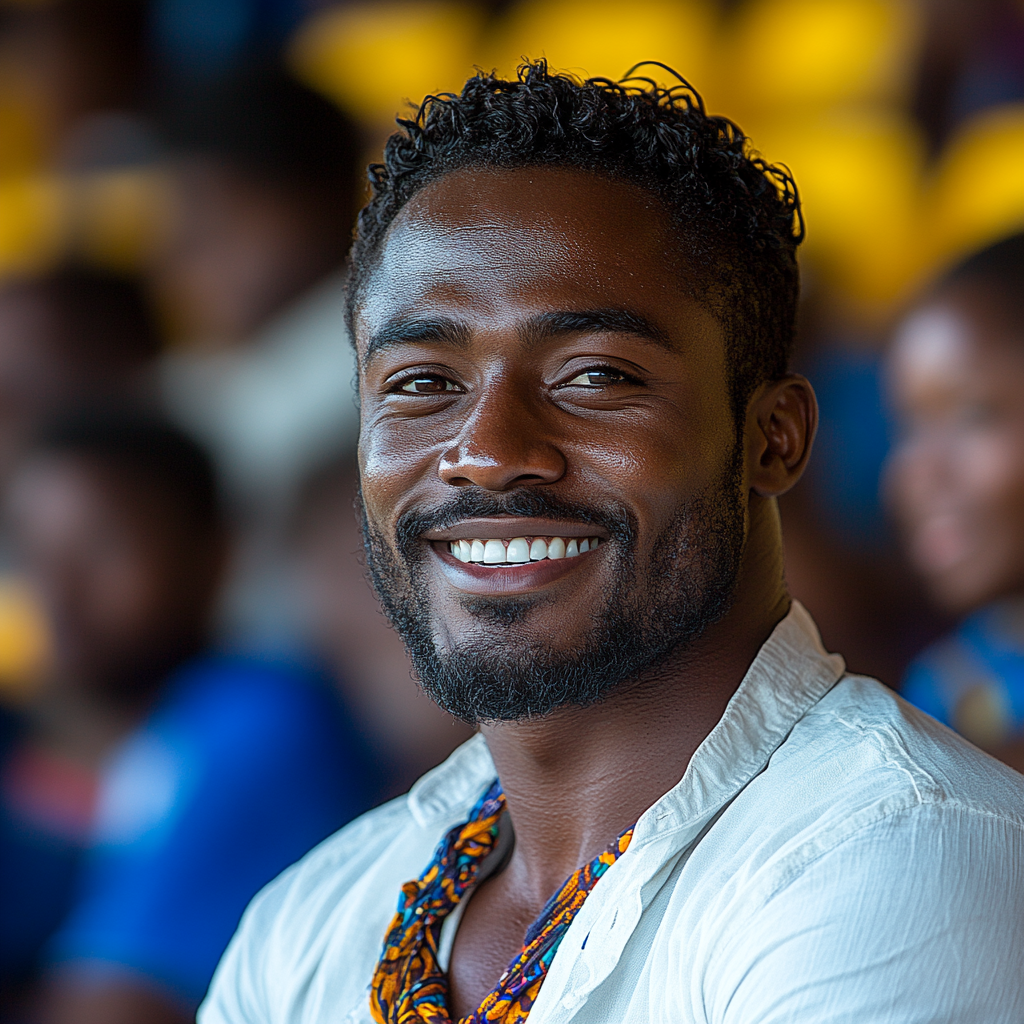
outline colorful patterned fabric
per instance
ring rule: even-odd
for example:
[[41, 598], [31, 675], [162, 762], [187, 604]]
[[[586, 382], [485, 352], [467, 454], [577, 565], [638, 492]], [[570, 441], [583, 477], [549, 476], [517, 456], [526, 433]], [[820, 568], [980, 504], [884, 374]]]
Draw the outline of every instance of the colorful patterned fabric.
[[[482, 862], [495, 847], [505, 797], [496, 781], [471, 811], [467, 822], [450, 830], [439, 845], [431, 863], [419, 879], [405, 884], [397, 913], [386, 936], [383, 952], [372, 982], [370, 1002], [373, 1019], [380, 1024], [453, 1024], [447, 1007], [448, 979], [439, 966], [438, 951], [442, 923], [473, 885]], [[527, 1018], [563, 936], [591, 890], [613, 862], [627, 849], [634, 830], [630, 828], [591, 862], [574, 872], [547, 904], [528, 931], [522, 949], [478, 1009], [459, 1024], [519, 1024]]]

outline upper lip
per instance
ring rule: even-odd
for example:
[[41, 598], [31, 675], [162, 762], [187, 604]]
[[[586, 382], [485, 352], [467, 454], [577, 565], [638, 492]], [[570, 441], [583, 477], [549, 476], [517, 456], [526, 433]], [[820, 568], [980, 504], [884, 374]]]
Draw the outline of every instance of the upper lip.
[[421, 535], [428, 541], [448, 541], [460, 539], [510, 539], [518, 537], [558, 537], [569, 538], [598, 537], [606, 541], [610, 536], [607, 530], [594, 524], [553, 520], [541, 518], [497, 517], [466, 519], [444, 529], [428, 530]]

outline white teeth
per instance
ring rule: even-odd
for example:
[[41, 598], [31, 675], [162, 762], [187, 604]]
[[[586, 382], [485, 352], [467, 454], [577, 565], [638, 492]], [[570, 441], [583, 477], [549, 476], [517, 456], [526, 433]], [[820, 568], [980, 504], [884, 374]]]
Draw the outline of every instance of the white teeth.
[[497, 538], [468, 540], [462, 539], [449, 541], [449, 550], [454, 557], [463, 562], [483, 563], [488, 565], [523, 564], [528, 562], [577, 556], [597, 548], [601, 540], [595, 537], [566, 539], [558, 537], [546, 538], [538, 537], [530, 541], [523, 536], [505, 541]]
[[484, 564], [498, 564], [506, 561], [506, 550], [505, 546], [501, 540], [493, 539], [489, 539], [484, 543], [483, 558]]
[[506, 560], [510, 563], [524, 563], [530, 561], [530, 547], [525, 538], [519, 537], [509, 541], [506, 554]]

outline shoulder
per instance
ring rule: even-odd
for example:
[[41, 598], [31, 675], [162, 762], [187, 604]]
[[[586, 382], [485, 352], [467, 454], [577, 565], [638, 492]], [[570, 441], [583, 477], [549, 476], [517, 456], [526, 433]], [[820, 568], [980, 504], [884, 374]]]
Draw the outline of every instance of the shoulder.
[[364, 814], [322, 842], [263, 889], [252, 902], [240, 927], [240, 937], [274, 936], [289, 943], [301, 944], [302, 933], [308, 930], [311, 922], [344, 899], [361, 880], [366, 873], [414, 822], [408, 808], [408, 797], [402, 796]]
[[897, 811], [932, 808], [963, 814], [968, 821], [972, 815], [992, 815], [1019, 829], [1024, 827], [1024, 778], [987, 755], [876, 680], [847, 674], [796, 724], [788, 738], [772, 757], [765, 775], [782, 796], [809, 810], [819, 828], [830, 822], [843, 823], [840, 833]]
[[794, 728], [764, 769], [733, 802], [692, 856], [707, 893], [679, 920], [704, 954], [701, 971], [712, 1019], [725, 1021], [866, 1020], [1017, 1020], [1024, 1005], [1024, 989], [1012, 951], [1024, 941], [1024, 778], [990, 758], [874, 680], [846, 675]]
[[217, 972], [200, 1019], [205, 1024], [286, 1020], [300, 1022], [319, 1020], [322, 1006], [336, 1007], [342, 1019], [346, 1008], [366, 1007], [366, 991], [405, 882], [418, 877], [430, 862], [438, 842], [451, 827], [465, 820], [465, 815], [494, 778], [494, 765], [479, 735], [461, 746], [443, 763], [418, 781], [409, 793], [362, 816], [315, 848], [312, 852], [264, 889], [251, 904]]
[[[918, 871], [939, 847], [938, 838], [956, 835], [964, 841], [946, 846], [946, 854], [991, 862], [1000, 858], [1008, 865], [1024, 857], [1024, 778], [974, 747], [875, 680], [847, 674], [799, 721], [762, 770], [735, 798], [711, 831], [720, 841], [694, 853], [700, 863], [715, 849], [722, 863], [701, 865], [722, 880], [741, 863], [745, 879], [744, 900], [769, 899], [805, 872], [848, 849], [858, 851], [836, 884], [855, 888], [874, 875], [887, 872], [897, 878]], [[976, 845], [996, 831], [1005, 837], [1003, 847], [990, 849]]]
[[874, 679], [847, 674], [793, 730], [806, 758], [824, 757], [833, 760], [851, 789], [868, 784], [879, 792], [903, 793], [915, 805], [940, 805], [1004, 817], [1019, 827], [1024, 825], [1024, 776], [1006, 767]]

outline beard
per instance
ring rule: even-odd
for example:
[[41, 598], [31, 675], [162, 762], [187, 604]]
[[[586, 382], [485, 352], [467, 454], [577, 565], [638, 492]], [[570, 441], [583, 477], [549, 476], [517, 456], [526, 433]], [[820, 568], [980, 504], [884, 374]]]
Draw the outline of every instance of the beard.
[[[361, 496], [359, 502], [370, 577], [387, 616], [407, 646], [423, 691], [443, 709], [467, 723], [526, 720], [566, 707], [583, 707], [596, 703], [618, 687], [642, 677], [685, 650], [728, 611], [737, 580], [747, 530], [742, 481], [742, 447], [738, 442], [719, 481], [681, 507], [654, 544], [649, 563], [641, 568], [636, 559], [637, 520], [624, 505], [592, 506], [567, 502], [538, 490], [522, 489], [500, 494], [467, 489], [434, 511], [405, 513], [397, 522], [394, 547], [369, 522]], [[606, 557], [613, 558], [613, 583], [588, 633], [570, 650], [553, 651], [530, 633], [529, 614], [550, 597], [463, 596], [459, 602], [477, 624], [443, 649], [438, 642], [425, 580], [427, 551], [422, 535], [426, 530], [447, 528], [465, 519], [500, 516], [541, 517], [600, 526], [610, 534]]]

